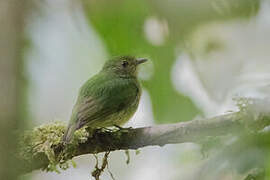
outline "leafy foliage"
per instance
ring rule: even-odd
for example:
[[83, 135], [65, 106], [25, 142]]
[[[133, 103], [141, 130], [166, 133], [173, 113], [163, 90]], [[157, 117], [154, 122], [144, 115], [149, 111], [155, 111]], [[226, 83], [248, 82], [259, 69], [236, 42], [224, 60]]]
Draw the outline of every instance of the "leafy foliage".
[[155, 14], [153, 10], [150, 7], [147, 1], [141, 0], [136, 1], [130, 0], [122, 1], [116, 0], [110, 1], [102, 0], [100, 1], [86, 1], [84, 7], [90, 22], [94, 27], [104, 42], [111, 57], [112, 56], [123, 54], [130, 54], [138, 56], [147, 56], [153, 61], [154, 69], [154, 74], [150, 81], [145, 81], [144, 86], [148, 91], [151, 97], [155, 119], [159, 123], [183, 121], [192, 119], [199, 111], [189, 98], [177, 92], [173, 86], [171, 80], [171, 69], [176, 58], [174, 50], [176, 44], [168, 38], [162, 46], [155, 46], [147, 41], [144, 32], [144, 24], [147, 18]]
[[[214, 1], [210, 0], [183, 1], [152, 1], [136, 0], [138, 1], [128, 0], [125, 1], [117, 0], [108, 1], [104, 0], [98, 1], [83, 1], [85, 11], [90, 23], [95, 29], [106, 46], [110, 56], [122, 54], [130, 54], [138, 56], [146, 56], [153, 60], [154, 72], [152, 79], [144, 82], [144, 86], [150, 95], [154, 113], [155, 119], [158, 123], [185, 121], [190, 120], [201, 112], [190, 99], [182, 94], [176, 91], [171, 80], [171, 71], [176, 59], [178, 53], [176, 50], [179, 46], [181, 51], [185, 50], [185, 40], [190, 32], [194, 30], [200, 25], [208, 22], [228, 20], [238, 18], [245, 18], [250, 17], [256, 14], [259, 8], [260, 1], [256, 0], [239, 0], [235, 1], [229, 0], [218, 0]], [[168, 23], [169, 32], [169, 36], [165, 38], [164, 44], [154, 45], [148, 41], [145, 32], [145, 23], [150, 17], [155, 17]]]

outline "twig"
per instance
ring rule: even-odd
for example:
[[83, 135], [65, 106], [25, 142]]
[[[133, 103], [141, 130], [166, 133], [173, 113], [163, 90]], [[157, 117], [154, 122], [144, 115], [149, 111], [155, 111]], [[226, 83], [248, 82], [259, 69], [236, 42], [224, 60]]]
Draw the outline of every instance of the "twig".
[[98, 158], [96, 154], [94, 155], [96, 159], [96, 164], [95, 169], [92, 173], [92, 175], [96, 180], [100, 180], [100, 176], [106, 167], [107, 167], [108, 163], [108, 157], [110, 153], [111, 152], [105, 152], [102, 163], [101, 168], [98, 167]]

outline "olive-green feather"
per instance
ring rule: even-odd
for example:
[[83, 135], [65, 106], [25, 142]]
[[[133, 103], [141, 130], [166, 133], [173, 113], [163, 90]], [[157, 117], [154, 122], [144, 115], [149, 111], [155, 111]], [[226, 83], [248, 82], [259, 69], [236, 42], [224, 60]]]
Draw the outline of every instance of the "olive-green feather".
[[[137, 109], [141, 93], [140, 85], [137, 79], [136, 64], [138, 60], [132, 57], [123, 56], [107, 62], [99, 73], [87, 81], [81, 88], [75, 105], [73, 109], [69, 125], [63, 138], [63, 142], [69, 142], [72, 138], [74, 131], [86, 125], [92, 128], [100, 127], [104, 127], [116, 125], [121, 125], [125, 123], [130, 119]], [[128, 62], [128, 66], [124, 64]]]

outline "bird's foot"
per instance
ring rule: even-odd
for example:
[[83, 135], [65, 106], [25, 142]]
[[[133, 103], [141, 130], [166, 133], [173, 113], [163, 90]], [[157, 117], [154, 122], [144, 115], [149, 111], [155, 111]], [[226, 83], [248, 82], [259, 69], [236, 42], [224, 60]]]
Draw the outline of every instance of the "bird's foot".
[[114, 130], [106, 127], [101, 127], [97, 129], [98, 131], [105, 132], [114, 132]]
[[96, 129], [96, 131], [103, 132], [111, 132], [111, 133], [119, 131], [127, 131], [132, 129], [132, 127], [129, 127], [125, 128], [118, 125], [114, 125], [111, 127], [101, 127]]
[[126, 129], [118, 125], [115, 124], [112, 126], [119, 130], [121, 130]]
[[113, 125], [118, 131], [129, 130], [133, 128], [131, 127], [129, 127], [125, 128], [115, 124]]

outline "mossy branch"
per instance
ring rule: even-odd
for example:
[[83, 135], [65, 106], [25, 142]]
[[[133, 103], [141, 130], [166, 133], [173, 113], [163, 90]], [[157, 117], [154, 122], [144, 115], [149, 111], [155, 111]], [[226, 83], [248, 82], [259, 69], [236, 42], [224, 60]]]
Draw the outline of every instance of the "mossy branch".
[[63, 145], [61, 140], [65, 130], [65, 125], [59, 123], [55, 123], [38, 127], [31, 131], [25, 133], [20, 143], [20, 150], [18, 153], [18, 157], [21, 163], [21, 172], [24, 173], [39, 169], [45, 169], [51, 171], [56, 171], [58, 166], [63, 169], [70, 167], [68, 161], [74, 157], [85, 154], [94, 154], [98, 153], [118, 150], [135, 149], [147, 146], [163, 146], [166, 144], [173, 144], [189, 142], [199, 142], [206, 138], [226, 135], [231, 134], [237, 134], [243, 132], [255, 132], [262, 129], [270, 124], [270, 100], [239, 99], [238, 101], [239, 111], [225, 114], [211, 118], [200, 120], [194, 120], [173, 124], [169, 124], [157, 125], [149, 127], [135, 128], [126, 128], [109, 131], [111, 130], [98, 129], [93, 132], [88, 128], [83, 128], [77, 131], [71, 144]]

